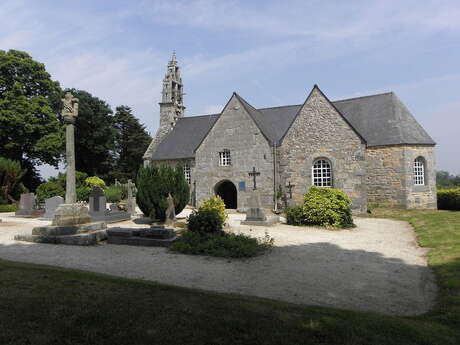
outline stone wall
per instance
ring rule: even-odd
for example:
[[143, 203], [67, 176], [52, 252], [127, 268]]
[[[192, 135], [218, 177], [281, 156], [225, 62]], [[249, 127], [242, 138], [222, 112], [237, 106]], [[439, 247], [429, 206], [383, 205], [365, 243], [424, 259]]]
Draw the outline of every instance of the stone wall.
[[[192, 172], [197, 177], [197, 204], [215, 194], [215, 188], [218, 183], [224, 180], [229, 180], [236, 186], [238, 209], [245, 209], [247, 205], [247, 200], [252, 190], [254, 180], [247, 174], [254, 167], [261, 173], [257, 178], [257, 188], [261, 196], [262, 207], [273, 208], [273, 150], [237, 97], [233, 96], [207, 136], [196, 151], [195, 160], [195, 166]], [[231, 166], [219, 166], [219, 153], [225, 149], [231, 150]], [[245, 184], [245, 190], [241, 190], [241, 184]]]
[[293, 189], [293, 203], [301, 203], [304, 194], [312, 184], [312, 164], [318, 158], [326, 158], [332, 163], [333, 187], [343, 190], [351, 199], [353, 204], [353, 212], [358, 213], [365, 212], [367, 208], [367, 197], [364, 179], [366, 173], [365, 150], [365, 145], [360, 137], [350, 126], [323, 95], [319, 89], [315, 87], [285, 137], [279, 150], [279, 169], [281, 186], [285, 186], [289, 181], [296, 186]]
[[[434, 146], [401, 145], [401, 146], [372, 147], [367, 149], [368, 173], [366, 179], [369, 202], [382, 205], [395, 206], [401, 206], [409, 208], [436, 208], [436, 183]], [[413, 171], [414, 160], [418, 157], [423, 157], [425, 161], [425, 186], [414, 186]]]

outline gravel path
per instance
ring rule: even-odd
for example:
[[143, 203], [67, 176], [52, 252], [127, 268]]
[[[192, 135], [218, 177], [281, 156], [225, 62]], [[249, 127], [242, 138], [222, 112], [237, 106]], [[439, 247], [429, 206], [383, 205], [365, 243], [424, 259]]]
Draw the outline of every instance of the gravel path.
[[[425, 251], [416, 245], [413, 231], [407, 223], [385, 219], [356, 218], [357, 228], [351, 230], [333, 231], [284, 225], [268, 228], [242, 226], [238, 223], [244, 216], [237, 214], [231, 216], [231, 231], [248, 233], [261, 238], [266, 230], [275, 240], [275, 248], [263, 256], [240, 260], [193, 256], [171, 253], [166, 249], [102, 244], [97, 246], [85, 247], [27, 243], [13, 240], [14, 235], [30, 233], [33, 226], [49, 224], [45, 221], [15, 218], [8, 214], [0, 214], [0, 258], [17, 261], [66, 267], [131, 278], [150, 280], [181, 286], [270, 298], [301, 304], [327, 306], [366, 311], [373, 311], [394, 315], [413, 315], [426, 312], [433, 306], [436, 295], [436, 288], [432, 274], [426, 264]], [[110, 225], [143, 227], [129, 221]]]

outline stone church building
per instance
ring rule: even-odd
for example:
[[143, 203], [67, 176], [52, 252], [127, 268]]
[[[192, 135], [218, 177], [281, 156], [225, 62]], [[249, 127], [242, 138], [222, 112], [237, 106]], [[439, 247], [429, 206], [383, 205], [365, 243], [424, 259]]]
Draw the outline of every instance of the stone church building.
[[268, 209], [276, 209], [284, 205], [299, 203], [310, 186], [331, 187], [342, 190], [351, 198], [354, 213], [366, 212], [368, 203], [374, 203], [413, 208], [436, 208], [435, 158], [434, 149], [435, 143], [393, 92], [340, 100], [331, 102], [316, 84], [302, 104], [263, 108], [255, 108], [236, 93], [232, 94], [227, 103], [219, 114], [196, 116], [184, 116], [183, 85], [177, 60], [173, 54], [163, 81], [162, 99], [160, 103], [160, 126], [144, 157], [144, 164], [180, 164], [191, 187], [194, 202], [199, 203], [210, 196], [219, 195], [223, 198], [228, 208], [244, 210], [256, 183], [257, 192], [261, 195], [262, 206]]

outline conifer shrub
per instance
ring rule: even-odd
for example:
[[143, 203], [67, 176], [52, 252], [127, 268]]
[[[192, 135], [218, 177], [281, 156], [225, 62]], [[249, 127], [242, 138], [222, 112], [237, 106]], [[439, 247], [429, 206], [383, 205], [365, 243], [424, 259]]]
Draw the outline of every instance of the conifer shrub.
[[453, 189], [440, 189], [437, 191], [437, 195], [438, 209], [449, 210], [460, 210], [460, 188], [457, 188]]
[[199, 208], [199, 211], [211, 210], [215, 210], [217, 212], [223, 223], [225, 222], [228, 216], [226, 212], [224, 200], [219, 196], [215, 196], [203, 201]]
[[348, 228], [354, 226], [351, 211], [351, 201], [345, 193], [337, 189], [329, 188], [320, 188], [313, 185], [304, 196], [304, 200], [303, 205], [289, 208], [286, 212], [287, 220], [288, 224], [297, 225], [316, 225], [337, 228]]
[[185, 207], [190, 197], [190, 188], [184, 177], [183, 169], [180, 165], [175, 168], [167, 165], [152, 165], [145, 167], [140, 167], [137, 176], [136, 183], [138, 191], [136, 197], [138, 206], [143, 211], [144, 215], [153, 219], [165, 220], [165, 212], [167, 208], [167, 201], [166, 199], [169, 192], [174, 200], [175, 210], [176, 214], [180, 213]]

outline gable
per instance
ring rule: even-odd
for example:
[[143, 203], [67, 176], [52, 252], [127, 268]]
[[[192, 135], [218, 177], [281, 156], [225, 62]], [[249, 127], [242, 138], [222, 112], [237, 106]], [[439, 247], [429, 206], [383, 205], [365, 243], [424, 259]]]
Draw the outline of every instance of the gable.
[[315, 84], [303, 105], [299, 108], [298, 112], [281, 140], [288, 136], [314, 136], [319, 141], [330, 140], [334, 140], [337, 135], [337, 131], [346, 131], [361, 142], [365, 143], [366, 141], [356, 130], [337, 108], [329, 100]]

